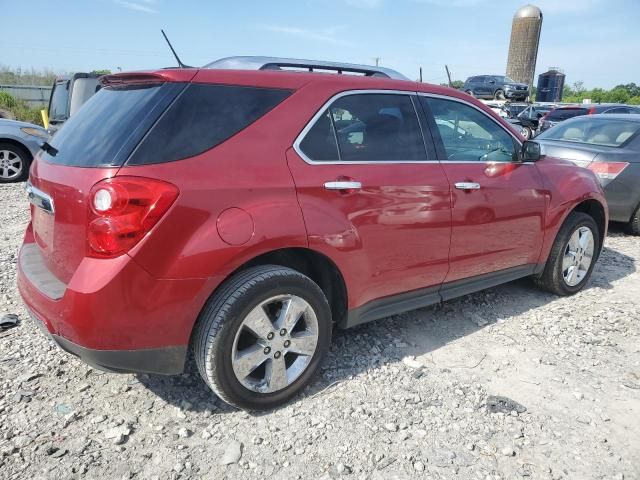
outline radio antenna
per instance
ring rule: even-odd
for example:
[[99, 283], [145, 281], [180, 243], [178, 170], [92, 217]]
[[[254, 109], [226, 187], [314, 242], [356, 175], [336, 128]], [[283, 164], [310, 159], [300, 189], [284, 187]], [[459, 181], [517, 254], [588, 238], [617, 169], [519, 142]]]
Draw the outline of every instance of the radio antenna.
[[161, 29], [161, 32], [164, 37], [180, 68], [193, 68], [193, 67], [186, 65], [182, 62], [177, 54], [168, 38], [163, 29]]

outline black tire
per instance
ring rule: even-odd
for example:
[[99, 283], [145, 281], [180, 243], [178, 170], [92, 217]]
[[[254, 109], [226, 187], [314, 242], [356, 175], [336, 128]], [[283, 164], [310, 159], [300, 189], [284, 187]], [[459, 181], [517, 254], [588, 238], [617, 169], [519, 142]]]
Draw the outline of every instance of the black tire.
[[640, 236], [640, 204], [636, 209], [630, 221], [626, 226], [626, 232], [632, 235]]
[[494, 98], [497, 100], [505, 100], [505, 95], [503, 90], [501, 89], [499, 89], [495, 91]]
[[[324, 294], [317, 284], [301, 273], [291, 269], [274, 265], [267, 265], [250, 268], [240, 272], [225, 282], [208, 301], [200, 315], [195, 328], [192, 343], [194, 356], [200, 375], [217, 396], [230, 405], [246, 410], [261, 410], [273, 408], [287, 402], [304, 388], [313, 377], [330, 346], [332, 325], [331, 310]], [[318, 340], [316, 349], [306, 368], [300, 376], [285, 388], [271, 393], [261, 393], [250, 390], [241, 384], [233, 371], [232, 358], [234, 339], [248, 313], [263, 301], [281, 294], [295, 295], [304, 299], [312, 307], [318, 322]]]
[[475, 96], [474, 92], [472, 90], [468, 90], [464, 93], [466, 93], [472, 97], [476, 98], [475, 97]]
[[[560, 296], [565, 296], [572, 295], [580, 291], [587, 283], [592, 273], [594, 267], [597, 261], [600, 250], [600, 242], [599, 229], [593, 218], [589, 214], [578, 212], [573, 212], [568, 217], [560, 229], [555, 240], [545, 266], [543, 273], [538, 277], [533, 280], [538, 287]], [[566, 283], [563, 276], [562, 268], [562, 264], [564, 253], [570, 238], [576, 230], [584, 226], [589, 228], [593, 236], [594, 246], [594, 251], [592, 260], [586, 275], [577, 285], [571, 286]]]
[[[9, 170], [4, 170], [2, 163], [5, 159], [0, 153], [0, 183], [10, 183], [23, 181], [27, 179], [29, 174], [29, 168], [31, 163], [32, 157], [28, 150], [22, 147], [9, 143], [0, 142], [0, 152], [10, 152], [18, 158], [20, 163], [20, 170], [15, 176], [8, 174]], [[4, 176], [4, 172], [7, 172], [8, 178]]]

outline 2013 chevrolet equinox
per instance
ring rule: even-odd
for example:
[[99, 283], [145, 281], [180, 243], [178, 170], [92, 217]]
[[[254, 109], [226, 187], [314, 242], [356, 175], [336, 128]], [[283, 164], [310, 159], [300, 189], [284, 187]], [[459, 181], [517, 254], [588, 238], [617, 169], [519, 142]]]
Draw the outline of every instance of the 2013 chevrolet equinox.
[[[103, 76], [103, 87], [39, 152], [30, 171], [31, 218], [19, 256], [19, 290], [32, 315], [63, 348], [91, 364], [110, 371], [179, 374], [193, 357], [204, 380], [224, 401], [242, 408], [261, 409], [284, 403], [309, 383], [329, 346], [333, 325], [346, 327], [442, 301], [529, 275], [539, 285], [561, 296], [576, 293], [586, 285], [601, 249], [607, 223], [607, 208], [601, 187], [593, 172], [541, 154], [539, 145], [526, 141], [478, 101], [459, 91], [400, 79], [395, 71], [359, 66], [272, 60], [261, 63], [238, 58], [200, 69], [174, 69]], [[302, 66], [307, 72], [286, 70]]]

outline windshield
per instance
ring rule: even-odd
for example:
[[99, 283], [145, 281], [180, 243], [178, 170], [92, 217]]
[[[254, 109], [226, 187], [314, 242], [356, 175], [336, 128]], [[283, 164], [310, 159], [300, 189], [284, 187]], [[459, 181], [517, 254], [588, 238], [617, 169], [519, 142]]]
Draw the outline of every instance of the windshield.
[[48, 151], [42, 151], [42, 159], [48, 162], [65, 165], [85, 167], [101, 167], [122, 165], [135, 146], [172, 99], [184, 88], [184, 84], [156, 84], [152, 85], [141, 85], [113, 88], [104, 88], [90, 98], [80, 110], [68, 120], [49, 142], [53, 149], [54, 156]]
[[69, 80], [64, 81], [55, 82], [49, 105], [49, 120], [54, 122], [59, 121], [63, 121], [67, 119], [67, 113], [69, 94]]
[[561, 121], [578, 116], [582, 115], [586, 115], [589, 111], [585, 108], [572, 108], [564, 109], [560, 108], [552, 111], [548, 114], [547, 119], [553, 121]]
[[594, 118], [590, 116], [585, 117], [561, 124], [542, 133], [538, 138], [549, 140], [559, 140], [584, 144], [615, 147], [619, 147], [624, 144], [640, 130], [640, 123], [623, 120], [611, 119]]
[[495, 77], [498, 82], [505, 83], [518, 83], [509, 77], [505, 76], [498, 76], [496, 77]]

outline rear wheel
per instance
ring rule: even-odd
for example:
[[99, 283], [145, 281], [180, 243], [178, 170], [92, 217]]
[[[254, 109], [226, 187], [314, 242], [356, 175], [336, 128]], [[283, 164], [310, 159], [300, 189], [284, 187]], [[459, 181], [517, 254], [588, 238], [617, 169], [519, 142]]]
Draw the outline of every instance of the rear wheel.
[[523, 126], [522, 131], [522, 133], [525, 139], [529, 140], [530, 139], [533, 137], [533, 133], [531, 128], [526, 126]]
[[0, 143], [0, 183], [7, 183], [25, 180], [28, 176], [31, 156], [27, 150], [12, 144], [6, 143]]
[[464, 92], [473, 97], [475, 97], [475, 95], [473, 91], [471, 90], [466, 90], [466, 92]]
[[277, 266], [261, 266], [242, 271], [226, 282], [208, 302], [200, 316], [193, 340], [194, 355], [199, 372], [208, 385], [222, 400], [236, 407], [252, 410], [273, 408], [289, 400], [309, 383], [329, 347], [331, 335], [331, 313], [325, 294], [311, 279], [294, 270]]
[[558, 295], [564, 296], [575, 294], [585, 286], [592, 272], [600, 250], [599, 229], [593, 218], [585, 213], [575, 212], [569, 216], [560, 230], [553, 245], [542, 275], [534, 281], [542, 288]]
[[503, 100], [505, 99], [505, 95], [503, 90], [502, 89], [498, 89], [495, 93], [495, 99], [498, 100]]
[[640, 204], [635, 211], [630, 222], [627, 225], [627, 233], [634, 235], [640, 235]]

